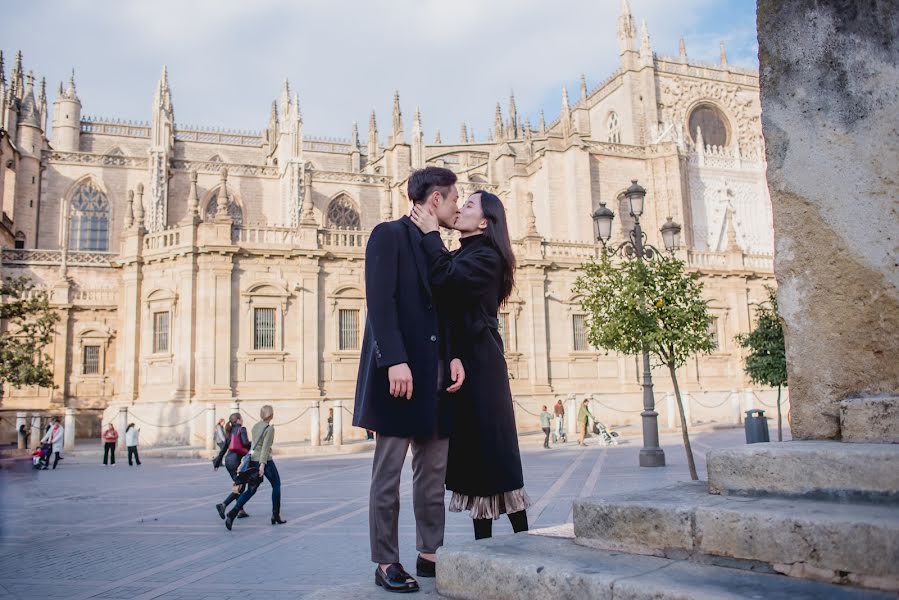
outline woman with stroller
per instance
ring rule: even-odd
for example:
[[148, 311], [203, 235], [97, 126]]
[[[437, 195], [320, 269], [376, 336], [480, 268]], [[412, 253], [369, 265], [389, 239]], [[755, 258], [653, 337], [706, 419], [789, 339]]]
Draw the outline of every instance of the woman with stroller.
[[421, 205], [415, 205], [411, 218], [423, 233], [420, 243], [428, 261], [431, 286], [446, 302], [452, 313], [449, 318], [456, 336], [454, 351], [465, 366], [466, 376], [465, 384], [453, 399], [453, 430], [450, 436], [445, 487], [453, 492], [449, 507], [452, 512], [468, 511], [473, 521], [475, 540], [492, 537], [493, 521], [506, 513], [516, 533], [528, 530], [527, 509], [531, 503], [524, 486], [515, 419], [502, 338], [498, 331], [497, 311], [513, 291], [515, 263], [503, 203], [497, 196], [485, 191], [475, 191], [465, 202], [458, 213], [453, 227], [460, 232], [461, 249], [452, 253], [447, 251], [439, 234], [437, 217]]
[[582, 446], [586, 445], [585, 440], [588, 430], [590, 420], [595, 420], [589, 407], [589, 399], [585, 398], [583, 401], [578, 413], [577, 421], [579, 429], [579, 436], [578, 445]]
[[[236, 412], [231, 414], [228, 421], [223, 427], [224, 438], [220, 448], [219, 453], [213, 461], [214, 471], [218, 469], [223, 463], [233, 482], [232, 490], [222, 503], [216, 504], [216, 510], [222, 519], [226, 518], [226, 509], [230, 503], [237, 499], [246, 486], [237, 482], [238, 468], [242, 459], [249, 451], [251, 447], [246, 428], [243, 427], [241, 414]], [[244, 518], [250, 516], [241, 508], [236, 518]]]
[[45, 444], [51, 447], [43, 459], [43, 465], [42, 470], [47, 470], [49, 467], [51, 452], [54, 456], [53, 469], [55, 470], [59, 461], [62, 460], [60, 453], [63, 449], [64, 441], [64, 429], [61, 424], [59, 417], [55, 417], [51, 425], [41, 440], [41, 445]]

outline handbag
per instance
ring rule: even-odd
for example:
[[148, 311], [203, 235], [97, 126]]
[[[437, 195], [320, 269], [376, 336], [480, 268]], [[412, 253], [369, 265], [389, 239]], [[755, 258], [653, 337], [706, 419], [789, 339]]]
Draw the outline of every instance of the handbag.
[[251, 483], [255, 480], [262, 480], [258, 472], [260, 465], [259, 461], [252, 460], [252, 455], [264, 437], [269, 425], [266, 426], [259, 437], [254, 443], [250, 452], [244, 455], [238, 468], [235, 482], [240, 484]]
[[248, 454], [248, 450], [242, 444], [239, 427], [232, 430], [228, 451], [240, 456], [244, 456]]

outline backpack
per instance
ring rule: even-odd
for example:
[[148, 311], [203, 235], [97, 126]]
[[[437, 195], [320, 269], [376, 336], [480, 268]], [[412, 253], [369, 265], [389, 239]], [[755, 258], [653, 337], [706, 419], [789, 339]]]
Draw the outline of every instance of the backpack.
[[240, 456], [247, 455], [248, 451], [244, 446], [241, 440], [240, 431], [243, 426], [235, 426], [232, 430], [228, 451]]

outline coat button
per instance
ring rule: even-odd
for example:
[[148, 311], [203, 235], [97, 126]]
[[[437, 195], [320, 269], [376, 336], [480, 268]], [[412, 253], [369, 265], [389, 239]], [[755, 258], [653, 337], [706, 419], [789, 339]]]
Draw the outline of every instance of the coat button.
[[437, 336], [435, 335], [431, 335], [430, 337], [430, 341], [432, 342], [436, 342], [437, 340]]

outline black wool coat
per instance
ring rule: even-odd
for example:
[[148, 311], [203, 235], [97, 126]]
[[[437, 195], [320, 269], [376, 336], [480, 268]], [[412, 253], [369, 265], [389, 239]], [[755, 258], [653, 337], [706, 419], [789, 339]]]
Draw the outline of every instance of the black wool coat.
[[499, 334], [497, 315], [502, 274], [502, 260], [499, 253], [480, 235], [464, 238], [460, 249], [453, 253], [448, 253], [436, 231], [423, 236], [421, 244], [428, 259], [431, 285], [435, 292], [444, 296], [448, 309], [447, 318], [454, 333], [454, 347], [465, 368], [466, 378], [462, 389], [452, 396], [453, 431], [450, 439], [446, 481], [446, 488], [464, 495], [488, 497], [523, 488], [523, 476], [515, 420], [502, 339]]
[[[366, 248], [365, 271], [367, 315], [357, 379], [353, 425], [372, 430], [382, 435], [411, 438], [447, 437], [450, 431], [450, 405], [442, 392], [449, 375], [450, 340], [443, 330], [438, 305], [427, 277], [427, 262], [420, 244], [422, 234], [407, 215], [398, 220], [379, 224], [372, 232]], [[388, 367], [402, 363], [409, 364], [413, 379], [413, 395], [411, 400], [391, 396], [389, 392]]]

